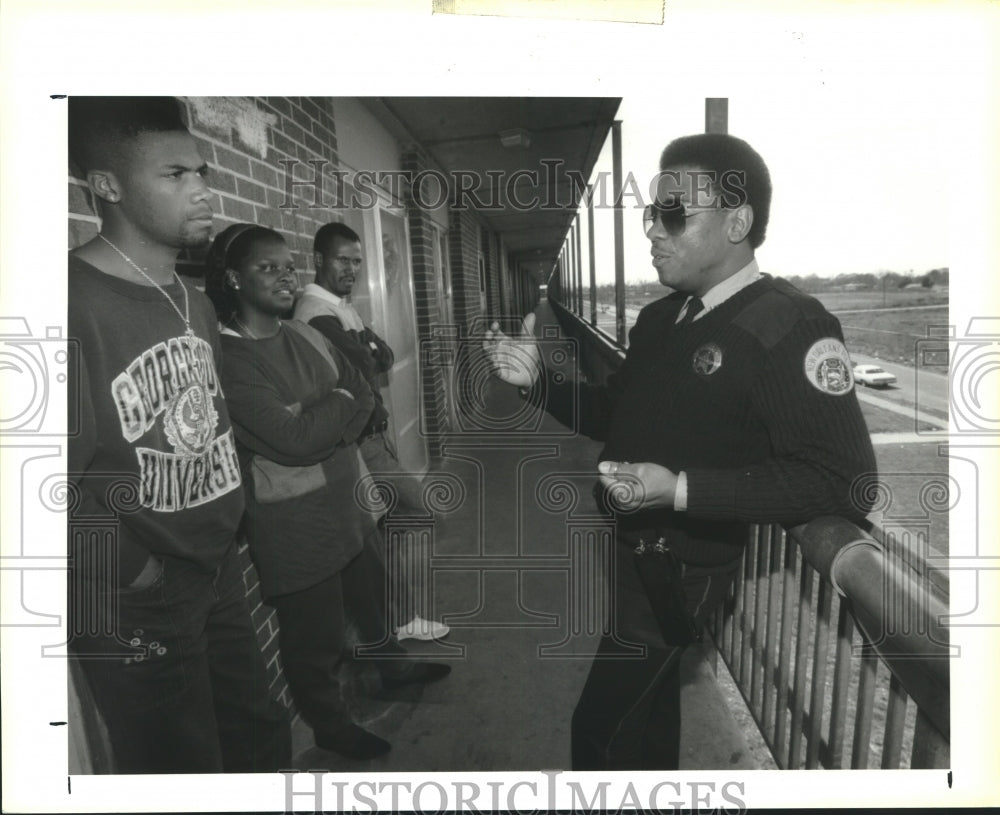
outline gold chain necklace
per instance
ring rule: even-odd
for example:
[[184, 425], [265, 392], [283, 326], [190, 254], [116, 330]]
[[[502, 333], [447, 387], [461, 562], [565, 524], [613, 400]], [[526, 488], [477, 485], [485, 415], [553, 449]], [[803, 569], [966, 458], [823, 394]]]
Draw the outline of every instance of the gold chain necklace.
[[175, 271], [173, 273], [174, 278], [181, 287], [184, 297], [184, 310], [183, 314], [174, 301], [161, 286], [129, 257], [103, 234], [99, 232], [99, 236], [133, 268], [162, 294], [185, 324], [185, 335], [192, 338], [196, 335], [190, 325], [189, 296], [186, 288]]

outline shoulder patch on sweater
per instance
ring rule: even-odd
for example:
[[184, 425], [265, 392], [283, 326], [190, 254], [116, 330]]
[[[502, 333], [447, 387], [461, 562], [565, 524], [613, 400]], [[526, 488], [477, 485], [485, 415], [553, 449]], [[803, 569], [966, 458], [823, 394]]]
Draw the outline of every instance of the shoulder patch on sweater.
[[834, 395], [842, 395], [850, 392], [854, 384], [851, 362], [846, 348], [841, 341], [833, 337], [826, 337], [813, 343], [805, 354], [804, 363], [804, 373], [810, 384], [822, 392]]

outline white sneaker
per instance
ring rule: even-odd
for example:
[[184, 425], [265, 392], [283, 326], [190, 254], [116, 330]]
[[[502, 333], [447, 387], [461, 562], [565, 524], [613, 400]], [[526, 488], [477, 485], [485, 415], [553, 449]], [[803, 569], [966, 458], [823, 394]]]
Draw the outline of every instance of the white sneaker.
[[410, 638], [425, 641], [440, 639], [446, 636], [450, 630], [449, 626], [437, 621], [429, 621], [417, 616], [409, 622], [396, 630], [396, 638], [400, 641]]

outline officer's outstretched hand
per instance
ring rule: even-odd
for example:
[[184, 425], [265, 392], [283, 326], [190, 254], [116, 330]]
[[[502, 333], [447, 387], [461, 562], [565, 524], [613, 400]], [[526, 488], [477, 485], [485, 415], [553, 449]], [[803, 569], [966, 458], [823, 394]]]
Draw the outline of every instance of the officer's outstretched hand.
[[541, 370], [541, 360], [539, 350], [533, 334], [536, 314], [530, 313], [523, 320], [521, 336], [513, 339], [501, 331], [498, 323], [494, 322], [486, 333], [483, 348], [498, 377], [504, 381], [517, 387], [531, 387], [538, 377]]
[[642, 509], [664, 508], [673, 509], [678, 476], [661, 465], [647, 462], [634, 464], [625, 462], [601, 461], [598, 466], [601, 482], [610, 492], [610, 502], [616, 510], [630, 512]]

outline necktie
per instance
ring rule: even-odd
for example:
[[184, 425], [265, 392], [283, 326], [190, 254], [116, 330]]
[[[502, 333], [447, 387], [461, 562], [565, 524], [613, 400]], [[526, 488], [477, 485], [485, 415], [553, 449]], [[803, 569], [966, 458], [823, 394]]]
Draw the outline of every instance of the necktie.
[[700, 298], [693, 296], [687, 301], [687, 309], [683, 317], [677, 324], [680, 325], [686, 325], [692, 322], [697, 315], [705, 308]]

